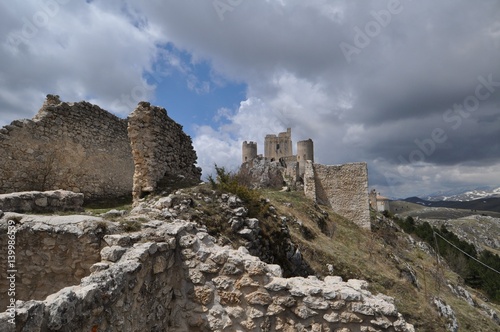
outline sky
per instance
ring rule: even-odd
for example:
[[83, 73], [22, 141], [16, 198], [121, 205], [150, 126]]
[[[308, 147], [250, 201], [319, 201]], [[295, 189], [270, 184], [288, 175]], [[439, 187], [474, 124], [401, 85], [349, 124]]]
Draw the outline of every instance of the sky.
[[32, 118], [40, 108], [47, 94], [59, 94], [62, 100], [70, 102], [86, 100], [124, 118], [144, 99], [167, 109], [169, 116], [181, 124], [192, 138], [204, 176], [212, 173], [214, 163], [235, 171], [241, 162], [242, 141], [256, 141], [262, 154], [265, 134], [282, 132], [291, 126], [293, 142], [310, 138], [314, 140], [315, 162], [330, 165], [364, 161], [368, 163], [370, 187], [389, 197], [406, 197], [456, 189], [500, 185], [500, 2], [496, 0], [471, 1], [467, 0], [414, 1], [408, 0], [371, 1], [299, 0], [157, 0], [143, 1], [121, 0], [39, 0], [12, 1], [0, 0], [0, 127], [20, 118]]

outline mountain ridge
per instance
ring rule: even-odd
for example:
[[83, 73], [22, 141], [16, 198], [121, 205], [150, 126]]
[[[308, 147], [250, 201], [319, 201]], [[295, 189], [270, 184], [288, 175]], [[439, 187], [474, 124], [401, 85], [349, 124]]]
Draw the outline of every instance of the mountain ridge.
[[500, 212], [500, 197], [491, 197], [473, 200], [471, 201], [431, 201], [427, 200], [414, 196], [401, 200], [403, 201], [417, 204], [428, 207], [442, 207], [458, 209], [462, 209], [478, 211], [487, 211]]
[[426, 195], [419, 196], [419, 198], [429, 201], [471, 201], [485, 198], [500, 197], [500, 186], [480, 186], [482, 187], [468, 188], [467, 187], [446, 191], [440, 191]]

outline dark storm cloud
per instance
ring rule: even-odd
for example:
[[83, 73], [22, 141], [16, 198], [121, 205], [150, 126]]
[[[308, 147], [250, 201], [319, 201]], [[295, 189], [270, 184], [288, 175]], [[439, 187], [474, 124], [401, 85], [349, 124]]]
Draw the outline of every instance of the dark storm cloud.
[[[239, 162], [241, 140], [260, 140], [265, 134], [293, 127], [294, 139], [314, 138], [318, 161], [328, 164], [366, 160], [369, 164], [370, 182], [402, 195], [419, 185], [432, 191], [441, 185], [491, 182], [500, 177], [500, 159], [498, 151], [500, 120], [500, 76], [500, 2], [493, 0], [476, 2], [464, 0], [422, 1], [398, 0], [356, 1], [315, 0], [225, 1], [95, 1], [90, 4], [68, 3], [50, 22], [28, 45], [13, 50], [2, 43], [0, 69], [0, 107], [3, 121], [17, 111], [24, 115], [38, 108], [42, 94], [55, 91], [68, 95], [63, 99], [93, 98], [107, 106], [142, 83], [143, 74], [153, 66], [167, 43], [191, 55], [193, 63], [204, 61], [210, 64], [215, 76], [247, 84], [247, 95], [238, 108], [227, 112], [227, 123], [213, 129], [200, 122], [194, 141], [204, 166], [213, 164], [219, 156], [235, 165]], [[30, 18], [39, 7], [33, 3], [24, 10], [3, 6], [0, 30], [6, 33], [18, 28], [23, 16]], [[473, 111], [465, 109], [472, 97], [478, 98], [479, 104]], [[480, 78], [491, 83], [476, 97], [476, 88], [483, 83]], [[396, 180], [387, 180], [389, 174], [406, 175]], [[227, 5], [219, 8], [213, 5], [221, 2]]]
[[[267, 117], [272, 124], [277, 119], [283, 129], [291, 125], [298, 139], [314, 136], [317, 160], [326, 163], [368, 160], [375, 184], [388, 184], [383, 174], [405, 166], [417, 168], [405, 181], [419, 181], [440, 170], [421, 167], [422, 163], [445, 168], [464, 163], [489, 164], [498, 159], [493, 142], [498, 141], [500, 91], [495, 87], [473, 112], [457, 113], [454, 104], [463, 104], [467, 97], [474, 96], [479, 77], [500, 81], [500, 32], [500, 10], [498, 1], [471, 2], [467, 1], [401, 1], [356, 2], [342, 1], [274, 1], [258, 2], [242, 1], [220, 16], [210, 2], [194, 5], [192, 1], [149, 4], [143, 6], [142, 13], [160, 26], [176, 46], [192, 53], [195, 59], [205, 59], [211, 62], [215, 70], [231, 78], [248, 83], [248, 98], [259, 100], [239, 109], [233, 116], [232, 136], [242, 139], [259, 139], [276, 127], [255, 125]], [[357, 47], [357, 52], [348, 56], [340, 46], [347, 44]], [[238, 159], [239, 141], [233, 143], [234, 158]], [[378, 30], [371, 34], [366, 30], [377, 26], [378, 18], [387, 22], [379, 23]], [[367, 45], [359, 45], [360, 38], [359, 31], [368, 39]], [[204, 145], [211, 137], [204, 134]], [[460, 170], [454, 179], [460, 182]], [[262, 112], [263, 104], [271, 110]], [[400, 185], [391, 181], [390, 186]]]

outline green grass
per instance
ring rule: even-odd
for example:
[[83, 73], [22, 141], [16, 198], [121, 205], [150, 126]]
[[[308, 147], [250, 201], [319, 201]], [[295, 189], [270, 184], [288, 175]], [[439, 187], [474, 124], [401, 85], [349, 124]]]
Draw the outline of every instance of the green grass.
[[[435, 257], [409, 245], [404, 233], [387, 228], [370, 231], [361, 229], [354, 224], [338, 215], [328, 207], [324, 206], [317, 207], [300, 192], [282, 192], [267, 190], [262, 192], [262, 196], [270, 199], [271, 204], [277, 208], [279, 213], [301, 221], [314, 235], [313, 239], [306, 239], [297, 224], [289, 223], [289, 227], [293, 241], [298, 244], [304, 257], [319, 277], [329, 275], [327, 264], [333, 265], [335, 275], [339, 275], [345, 280], [352, 278], [367, 280], [370, 284], [369, 288], [374, 294], [381, 293], [394, 297], [399, 311], [415, 326], [417, 331], [446, 331], [445, 322], [437, 313], [432, 302], [432, 296], [439, 296], [454, 308], [460, 327], [460, 331], [500, 331], [500, 327], [484, 317], [475, 309], [453, 295], [447, 285], [441, 283], [446, 279], [455, 284], [463, 285], [461, 278], [454, 272], [444, 267], [440, 278], [436, 278], [436, 261]], [[320, 213], [321, 209], [328, 214], [327, 222], [333, 233], [327, 235], [321, 229], [311, 212]], [[416, 273], [419, 284], [418, 289], [402, 276], [401, 271], [405, 269], [407, 263]], [[498, 306], [492, 303], [487, 304], [498, 310]], [[420, 205], [411, 207], [419, 210]], [[375, 219], [378, 215], [374, 214], [371, 218]], [[398, 257], [396, 262], [394, 256]]]
[[127, 211], [132, 209], [132, 197], [125, 196], [127, 197], [113, 198], [115, 199], [108, 199], [96, 200], [84, 203], [83, 209], [87, 212], [96, 215], [104, 213], [114, 209], [117, 210], [127, 210]]

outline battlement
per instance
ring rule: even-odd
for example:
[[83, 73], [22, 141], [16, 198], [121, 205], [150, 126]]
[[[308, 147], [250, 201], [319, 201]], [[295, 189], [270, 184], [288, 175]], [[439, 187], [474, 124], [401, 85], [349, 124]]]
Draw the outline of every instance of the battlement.
[[[297, 178], [303, 175], [305, 167], [305, 162], [308, 160], [314, 161], [314, 151], [312, 139], [305, 140], [297, 142], [297, 155], [293, 154], [292, 141], [291, 137], [292, 133], [291, 128], [287, 128], [287, 131], [276, 134], [268, 134], [265, 136], [264, 149], [264, 157], [271, 161], [281, 161], [288, 165], [293, 168], [295, 167], [295, 163], [298, 163]], [[257, 143], [244, 141], [242, 145], [242, 164], [250, 161], [257, 157]]]

